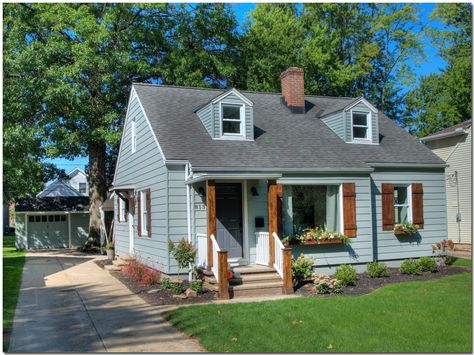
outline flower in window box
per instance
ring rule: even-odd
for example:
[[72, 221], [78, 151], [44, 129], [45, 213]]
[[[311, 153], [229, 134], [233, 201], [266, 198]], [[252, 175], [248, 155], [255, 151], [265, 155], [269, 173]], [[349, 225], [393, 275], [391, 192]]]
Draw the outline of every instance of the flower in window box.
[[419, 228], [419, 226], [415, 224], [406, 221], [403, 222], [395, 225], [394, 228], [394, 233], [397, 235], [411, 235], [416, 234]]

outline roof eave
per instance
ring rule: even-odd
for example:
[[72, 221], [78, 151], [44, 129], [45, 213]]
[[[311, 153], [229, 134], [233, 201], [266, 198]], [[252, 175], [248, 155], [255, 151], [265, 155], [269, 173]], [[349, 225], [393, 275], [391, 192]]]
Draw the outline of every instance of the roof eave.
[[467, 131], [463, 128], [459, 128], [453, 131], [444, 133], [431, 135], [426, 137], [420, 138], [420, 141], [425, 142], [442, 139], [453, 137], [461, 135], [467, 134]]

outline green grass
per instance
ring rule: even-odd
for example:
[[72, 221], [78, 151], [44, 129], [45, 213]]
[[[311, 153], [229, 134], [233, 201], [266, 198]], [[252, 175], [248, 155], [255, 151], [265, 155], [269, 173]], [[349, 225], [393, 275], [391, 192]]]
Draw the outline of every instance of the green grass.
[[17, 301], [21, 282], [21, 278], [26, 252], [23, 250], [18, 252], [15, 248], [15, 239], [14, 235], [4, 235], [3, 238], [3, 336], [3, 350], [8, 351], [9, 340]]
[[378, 289], [370, 294], [356, 297], [302, 298], [263, 302], [259, 303], [208, 305], [179, 308], [167, 314], [167, 318], [175, 325], [186, 333], [197, 337], [208, 351], [215, 352], [422, 352], [472, 352], [471, 342], [472, 325], [471, 272], [427, 281], [409, 282], [391, 285]]
[[460, 258], [456, 258], [453, 263], [453, 265], [460, 266], [468, 267], [471, 268], [472, 266], [472, 260], [468, 259]]

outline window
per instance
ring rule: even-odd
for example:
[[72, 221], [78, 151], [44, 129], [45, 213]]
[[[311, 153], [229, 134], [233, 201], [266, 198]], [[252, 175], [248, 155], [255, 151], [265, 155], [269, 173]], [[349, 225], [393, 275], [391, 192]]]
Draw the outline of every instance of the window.
[[368, 113], [356, 112], [352, 112], [352, 134], [354, 140], [369, 140], [370, 138], [369, 128], [370, 120], [370, 116]]
[[41, 222], [41, 216], [35, 216], [35, 222]]
[[411, 223], [411, 217], [410, 198], [411, 194], [409, 186], [394, 186], [393, 190], [394, 212], [394, 223], [399, 224], [406, 221]]
[[61, 215], [60, 218], [62, 222], [65, 222], [66, 220], [66, 215]]
[[145, 191], [141, 191], [140, 194], [140, 201], [141, 207], [140, 205], [141, 213], [141, 228], [142, 234], [147, 234], [148, 232], [148, 211], [147, 196], [147, 192]]
[[31, 222], [35, 222], [35, 217], [33, 216], [29, 216], [29, 217], [28, 221]]
[[283, 194], [284, 196], [283, 216], [284, 232], [285, 235], [302, 233], [305, 229], [318, 227], [333, 231], [342, 232], [342, 215], [340, 185], [294, 185], [292, 186], [285, 186]]
[[60, 220], [60, 216], [58, 215], [53, 216], [55, 217], [55, 222], [59, 222]]
[[131, 152], [134, 153], [136, 152], [136, 145], [137, 141], [136, 132], [136, 123], [134, 118], [131, 122]]
[[121, 198], [118, 195], [118, 212], [119, 210], [118, 217], [118, 221], [121, 222], [125, 222], [126, 220], [126, 215], [127, 211], [126, 206], [126, 201], [125, 201]]
[[243, 136], [243, 128], [242, 130], [243, 122], [242, 116], [243, 109], [243, 105], [227, 104], [222, 104], [221, 108], [222, 124], [222, 135], [239, 136]]
[[54, 217], [55, 216], [52, 215], [48, 216], [49, 223], [50, 222], [54, 222]]
[[85, 183], [79, 183], [79, 191], [81, 194], [85, 194], [87, 191], [87, 184]]

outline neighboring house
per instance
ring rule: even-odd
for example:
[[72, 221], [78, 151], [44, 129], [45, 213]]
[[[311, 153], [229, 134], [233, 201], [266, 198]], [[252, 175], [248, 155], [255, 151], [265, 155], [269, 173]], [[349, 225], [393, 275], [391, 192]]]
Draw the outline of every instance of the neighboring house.
[[457, 248], [470, 247], [472, 243], [472, 143], [472, 120], [468, 120], [425, 137], [421, 139], [433, 152], [446, 162], [448, 166], [445, 171], [447, 207], [448, 225], [448, 235], [449, 239], [458, 244]]
[[77, 168], [72, 171], [68, 173], [66, 178], [56, 180], [46, 187], [44, 190], [37, 194], [37, 197], [41, 198], [44, 197], [69, 196], [88, 196], [89, 192], [87, 176], [81, 169]]
[[16, 246], [20, 249], [72, 248], [83, 245], [87, 239], [89, 230], [89, 204], [87, 176], [81, 169], [77, 168], [68, 174], [68, 178], [58, 180], [50, 184], [34, 198], [19, 198], [15, 204], [15, 224]]
[[[112, 189], [115, 193], [115, 248], [118, 255], [133, 255], [149, 265], [171, 275], [178, 273], [177, 264], [168, 251], [168, 241], [176, 242], [184, 237], [198, 247], [198, 264], [208, 266], [209, 283], [217, 282], [222, 297], [228, 296], [227, 267], [229, 262], [234, 272], [245, 280], [251, 272], [260, 271], [267, 282], [261, 284], [262, 288], [271, 287], [276, 274], [280, 291], [291, 292], [291, 255], [296, 257], [301, 253], [315, 258], [315, 267], [321, 272], [332, 273], [339, 264], [351, 264], [363, 271], [366, 263], [377, 259], [398, 266], [402, 259], [432, 255], [431, 245], [445, 238], [447, 231], [444, 169], [446, 164], [415, 138], [394, 123], [364, 98], [330, 97], [304, 95], [304, 77], [302, 69], [290, 68], [281, 75], [282, 94], [140, 84], [132, 85]], [[351, 245], [335, 244], [292, 246], [291, 252], [283, 248], [279, 238], [316, 225], [351, 236]], [[394, 224], [406, 220], [420, 225], [419, 232], [413, 236], [398, 236], [393, 233]], [[238, 290], [255, 290], [255, 286], [245, 283], [229, 289], [236, 295]]]

